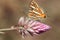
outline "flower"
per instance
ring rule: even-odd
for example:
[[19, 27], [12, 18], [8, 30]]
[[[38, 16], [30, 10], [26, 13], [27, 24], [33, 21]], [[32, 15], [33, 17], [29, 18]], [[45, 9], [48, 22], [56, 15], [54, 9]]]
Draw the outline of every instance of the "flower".
[[[36, 35], [37, 35], [41, 33], [45, 32], [50, 29], [50, 26], [42, 23], [38, 21], [31, 19], [30, 19], [26, 17], [21, 17], [18, 22], [18, 26], [16, 26], [18, 30], [17, 31], [23, 36], [27, 35], [28, 34], [33, 35], [31, 36]], [[19, 26], [20, 28], [21, 29], [18, 28]]]

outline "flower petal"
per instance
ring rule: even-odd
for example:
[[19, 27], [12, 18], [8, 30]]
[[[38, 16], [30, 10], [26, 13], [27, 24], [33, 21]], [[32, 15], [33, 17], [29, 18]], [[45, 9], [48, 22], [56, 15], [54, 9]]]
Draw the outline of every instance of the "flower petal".
[[25, 18], [23, 17], [22, 16], [19, 20], [18, 24], [21, 25], [23, 25], [25, 21]]

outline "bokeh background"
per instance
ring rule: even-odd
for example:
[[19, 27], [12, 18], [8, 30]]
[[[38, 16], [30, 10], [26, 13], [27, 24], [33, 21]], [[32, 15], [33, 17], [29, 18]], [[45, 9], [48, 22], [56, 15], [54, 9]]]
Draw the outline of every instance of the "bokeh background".
[[[38, 36], [32, 36], [34, 37], [28, 36], [24, 39], [22, 39], [20, 34], [16, 31], [6, 31], [6, 34], [0, 34], [0, 40], [60, 40], [60, 0], [35, 0], [38, 4], [40, 6], [43, 8], [45, 13], [46, 13], [47, 17], [45, 20], [44, 18], [42, 22], [51, 26], [51, 30], [42, 34], [41, 34]], [[26, 16], [28, 12], [29, 8], [29, 3], [30, 5], [31, 0], [0, 0], [0, 29], [4, 28], [8, 28], [12, 26], [13, 25], [17, 24], [20, 17], [22, 16]]]

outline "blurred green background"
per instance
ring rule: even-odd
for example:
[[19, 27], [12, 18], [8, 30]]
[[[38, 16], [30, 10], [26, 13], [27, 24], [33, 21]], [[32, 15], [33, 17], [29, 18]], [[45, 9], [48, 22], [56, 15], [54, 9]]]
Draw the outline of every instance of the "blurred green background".
[[[28, 36], [24, 39], [22, 39], [20, 34], [16, 31], [6, 31], [6, 34], [0, 34], [0, 40], [60, 40], [60, 0], [35, 0], [38, 4], [40, 6], [43, 8], [45, 13], [46, 13], [47, 17], [46, 19], [43, 19], [43, 23], [50, 25], [52, 28], [51, 30], [45, 33], [41, 34], [38, 36], [32, 36], [34, 37]], [[26, 16], [28, 12], [29, 8], [29, 3], [30, 5], [31, 0], [0, 0], [0, 29], [4, 28], [8, 28], [13, 25], [17, 24], [18, 20], [20, 16]]]

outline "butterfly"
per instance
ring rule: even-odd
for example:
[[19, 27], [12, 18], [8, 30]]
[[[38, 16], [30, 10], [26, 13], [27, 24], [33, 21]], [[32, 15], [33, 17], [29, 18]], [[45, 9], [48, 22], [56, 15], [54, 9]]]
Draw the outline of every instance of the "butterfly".
[[[39, 21], [33, 20], [36, 18], [37, 19], [41, 17], [44, 18], [46, 18], [46, 14], [45, 16], [44, 11], [40, 8], [39, 7], [37, 3], [33, 0], [32, 2], [31, 0], [30, 9], [28, 15], [28, 17], [20, 17], [20, 18], [17, 25], [11, 27], [17, 28], [16, 29], [22, 36], [23, 39], [26, 35], [30, 34], [31, 36], [38, 35], [47, 31], [50, 29], [50, 26], [43, 23]], [[31, 19], [32, 18], [34, 19]]]
[[32, 0], [30, 4], [29, 13], [28, 12], [28, 17], [35, 19], [44, 18], [46, 18], [46, 15], [45, 15], [43, 10], [41, 10], [43, 9], [39, 7], [37, 3], [33, 0]]
[[[49, 30], [50, 28], [50, 26], [45, 24], [38, 21], [33, 20], [26, 17], [21, 17], [18, 22], [18, 25], [13, 26], [11, 27], [15, 27], [18, 32], [22, 35], [22, 39], [23, 38], [27, 35], [30, 34], [31, 36], [40, 34], [45, 32]], [[19, 27], [20, 27], [20, 28], [19, 29]]]

